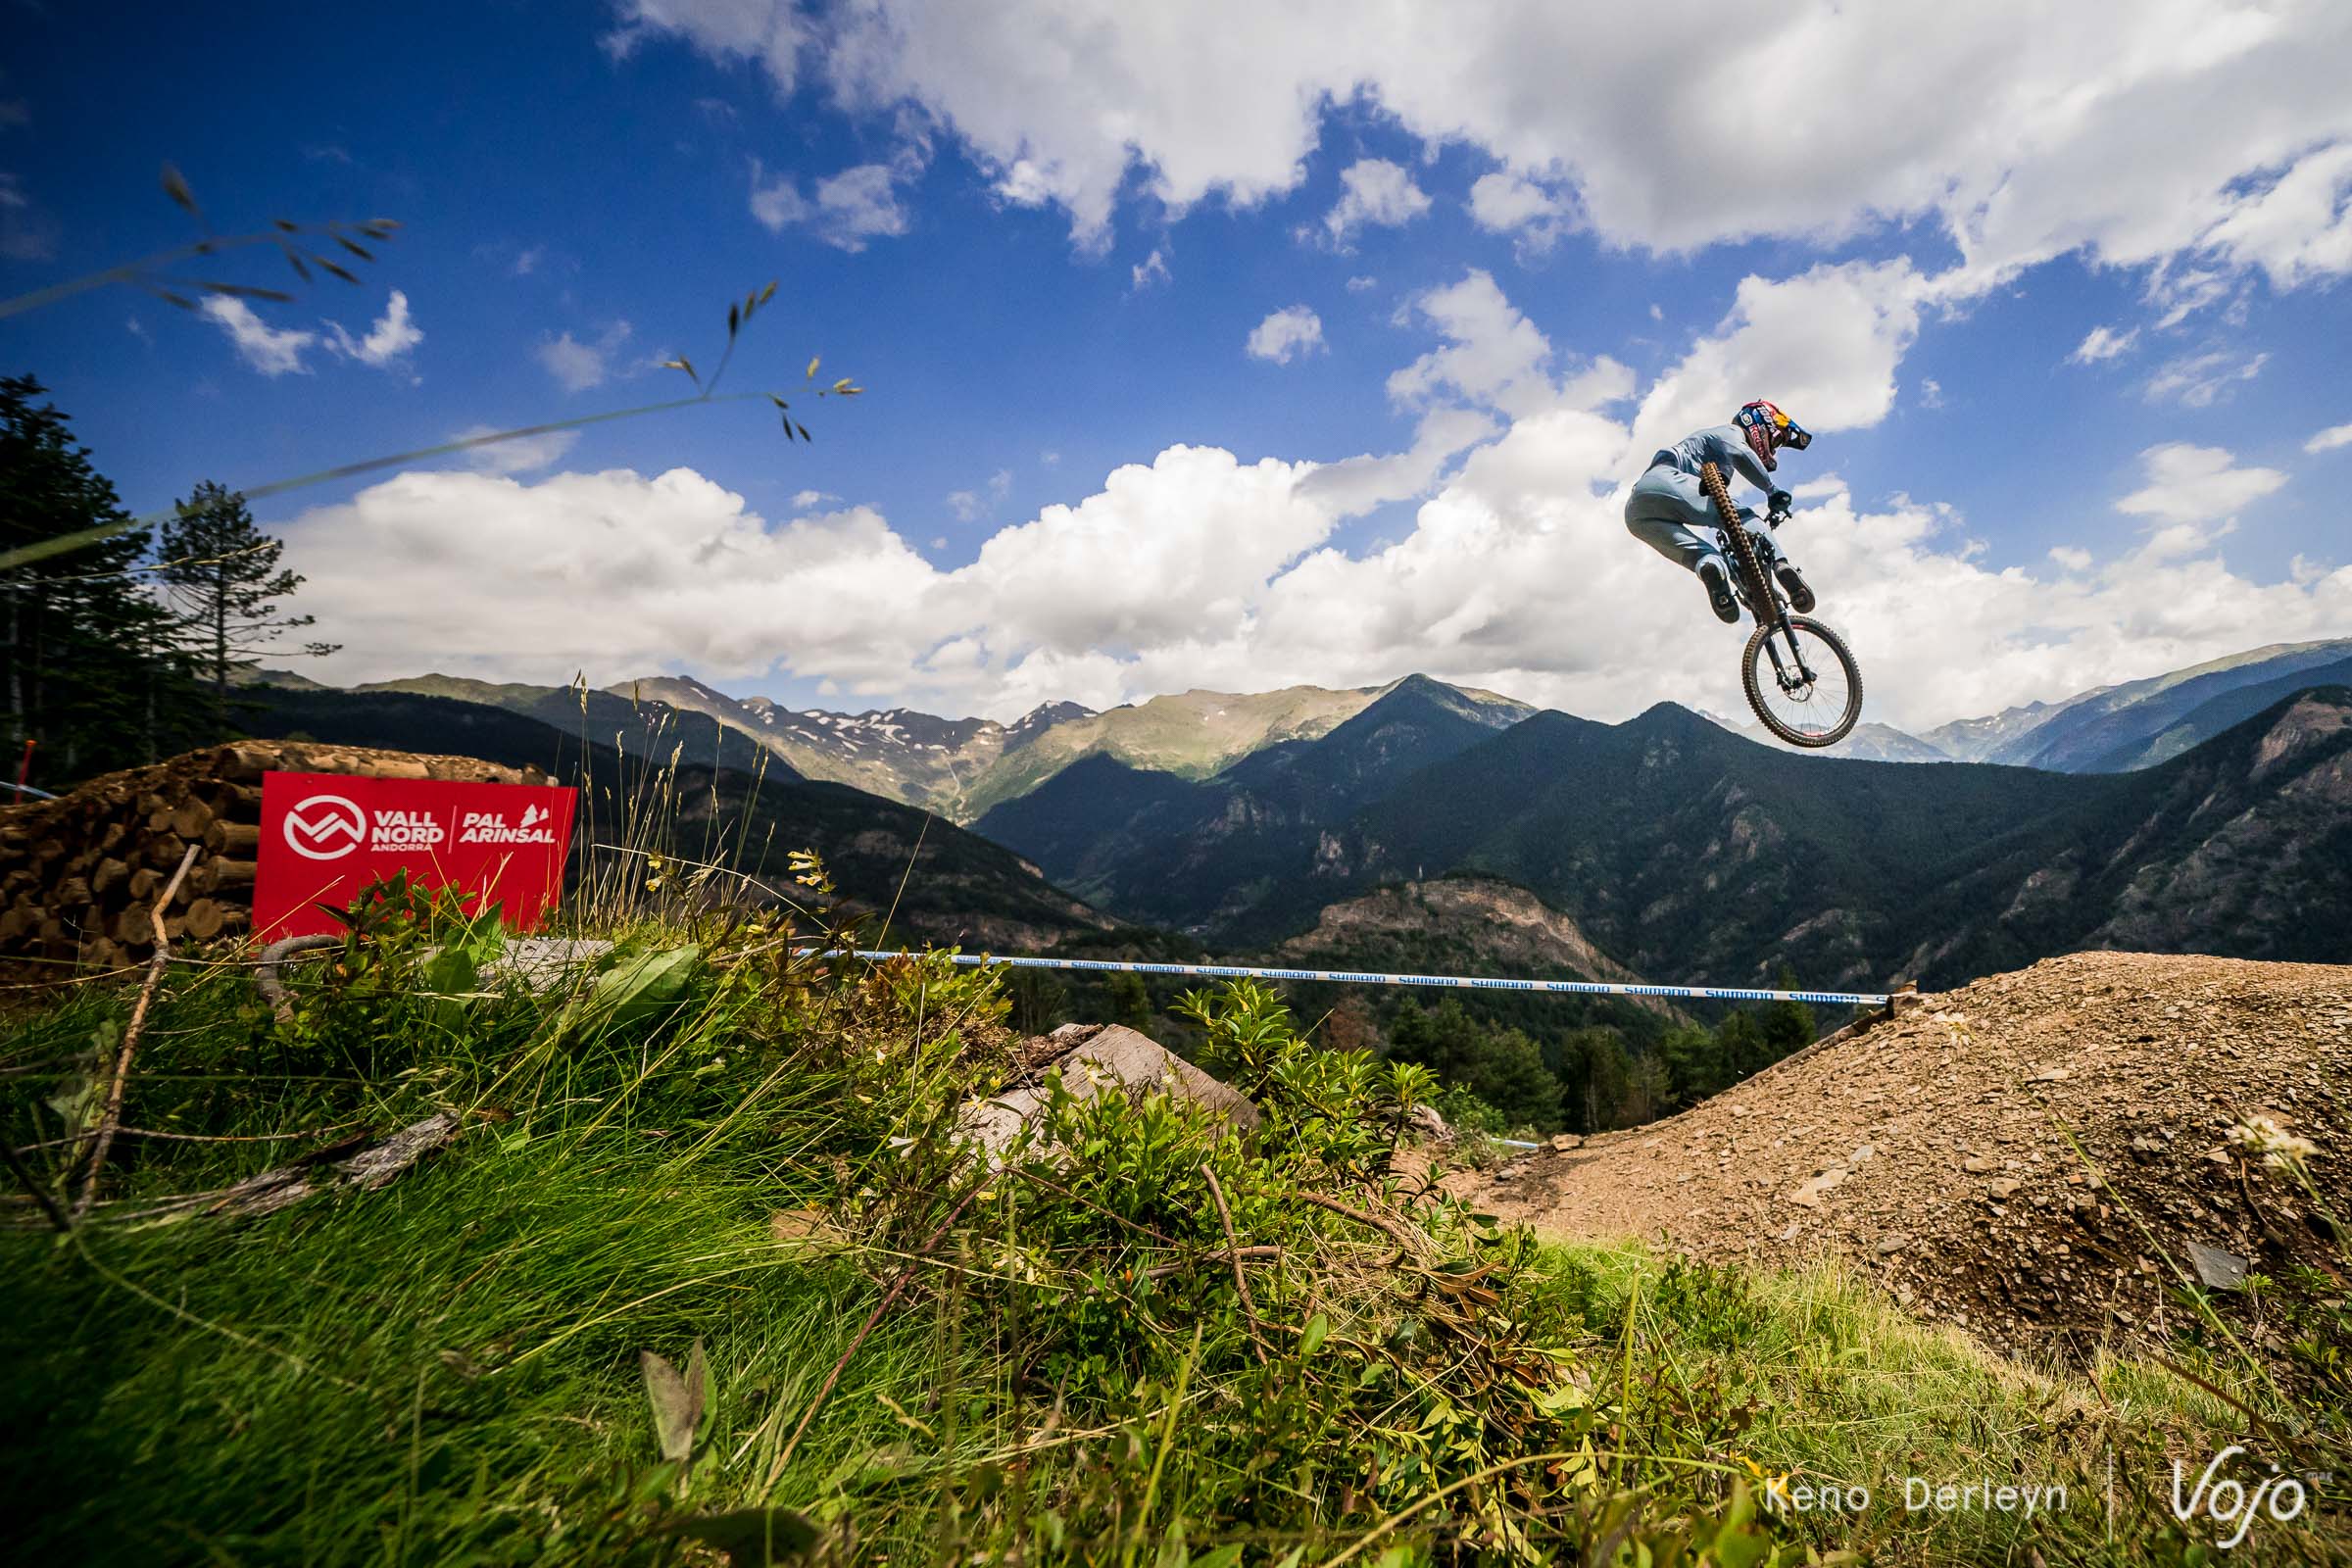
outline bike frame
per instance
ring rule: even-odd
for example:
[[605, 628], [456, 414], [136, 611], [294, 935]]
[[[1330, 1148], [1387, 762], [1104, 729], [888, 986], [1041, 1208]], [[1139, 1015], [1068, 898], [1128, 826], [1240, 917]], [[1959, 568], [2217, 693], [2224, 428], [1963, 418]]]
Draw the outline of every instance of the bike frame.
[[[1816, 679], [1788, 623], [1788, 605], [1766, 570], [1749, 532], [1730, 500], [1719, 473], [1709, 464], [1706, 470], [1707, 488], [1721, 514], [1719, 533], [1737, 567], [1736, 595], [1758, 622], [1768, 628], [1765, 647], [1774, 666], [1776, 682], [1788, 694]], [[1772, 525], [1785, 518], [1787, 514], [1774, 514]], [[1781, 645], [1787, 644], [1787, 659]]]

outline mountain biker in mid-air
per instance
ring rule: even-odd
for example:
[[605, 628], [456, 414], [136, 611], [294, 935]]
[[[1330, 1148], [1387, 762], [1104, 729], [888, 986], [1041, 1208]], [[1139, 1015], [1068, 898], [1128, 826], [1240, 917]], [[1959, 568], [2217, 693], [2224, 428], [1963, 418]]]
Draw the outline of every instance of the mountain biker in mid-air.
[[[1721, 521], [1698, 477], [1704, 465], [1712, 463], [1727, 476], [1734, 470], [1768, 496], [1768, 514], [1776, 518], [1787, 514], [1793, 499], [1773, 481], [1778, 449], [1807, 449], [1812, 436], [1772, 403], [1759, 400], [1744, 405], [1732, 423], [1702, 430], [1655, 453], [1647, 470], [1635, 482], [1625, 505], [1627, 529], [1668, 559], [1695, 572], [1705, 585], [1713, 612], [1723, 622], [1738, 623], [1740, 612], [1733, 591], [1731, 570], [1715, 541]], [[1793, 565], [1781, 554], [1769, 529], [1756, 528], [1750, 534], [1798, 613], [1810, 613], [1816, 599]], [[1755, 514], [1744, 507], [1740, 515], [1752, 523]]]

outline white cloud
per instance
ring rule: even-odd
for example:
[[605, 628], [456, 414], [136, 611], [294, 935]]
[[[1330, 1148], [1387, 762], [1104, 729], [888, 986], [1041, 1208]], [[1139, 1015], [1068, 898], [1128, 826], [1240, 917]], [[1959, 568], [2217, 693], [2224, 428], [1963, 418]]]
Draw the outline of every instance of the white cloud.
[[520, 251], [515, 257], [512, 265], [512, 274], [518, 277], [531, 275], [545, 259], [546, 251], [545, 246], [533, 246]]
[[60, 231], [56, 220], [33, 202], [25, 190], [22, 177], [14, 172], [0, 172], [0, 260], [38, 262], [53, 259]]
[[544, 368], [566, 391], [577, 392], [597, 387], [612, 376], [612, 358], [631, 334], [631, 326], [624, 320], [615, 320], [592, 342], [580, 342], [567, 330], [555, 339], [543, 340], [534, 351]]
[[616, 0], [617, 25], [601, 40], [608, 53], [617, 60], [626, 59], [647, 35], [670, 32], [685, 35], [705, 56], [722, 63], [754, 61], [766, 70], [780, 98], [789, 96], [798, 79], [800, 52], [809, 38], [808, 23], [794, 0]]
[[[1416, 668], [1610, 720], [1664, 699], [1738, 712], [1737, 635], [1717, 632], [1692, 582], [1623, 534], [1617, 499], [1592, 490], [1625, 472], [1627, 428], [1595, 415], [1556, 411], [1520, 423], [1421, 507], [1405, 539], [1357, 557], [1328, 544], [1340, 509], [1304, 483], [1316, 467], [1181, 446], [1114, 472], [1096, 495], [994, 534], [968, 566], [940, 571], [866, 508], [769, 524], [734, 495], [692, 472], [563, 474], [532, 484], [461, 472], [409, 473], [301, 517], [287, 531], [291, 566], [310, 575], [304, 599], [347, 649], [331, 662], [336, 678], [367, 679], [436, 667], [512, 679], [616, 678], [632, 669], [686, 666], [720, 681], [788, 673], [875, 699], [1009, 717], [1052, 698], [1103, 707], [1167, 690], [1371, 684]], [[2352, 566], [2303, 568], [2300, 580], [2258, 584], [2206, 556], [2152, 546], [2097, 563], [2084, 550], [2058, 557], [2059, 576], [1984, 564], [1938, 508], [1911, 505], [1871, 514], [1835, 485], [1808, 507], [1790, 543], [1871, 677], [1874, 716], [1910, 728], [2154, 672], [2271, 641], [2332, 635], [2352, 618]], [[1491, 458], [1517, 466], [1532, 483], [1499, 478]]]
[[899, 162], [862, 164], [816, 180], [811, 196], [803, 197], [796, 177], [782, 172], [769, 181], [758, 160], [752, 163], [751, 212], [764, 226], [778, 233], [795, 224], [806, 224], [820, 240], [850, 253], [861, 252], [872, 238], [904, 236], [911, 225], [911, 216], [900, 198], [898, 184], [919, 169], [919, 159], [903, 159]]
[[2261, 268], [2275, 287], [2284, 289], [2352, 272], [2352, 141], [2320, 148], [2299, 159], [2266, 188], [2240, 196], [2203, 236], [2204, 244], [2240, 265]]
[[999, 469], [986, 480], [984, 497], [981, 489], [962, 489], [952, 492], [944, 499], [958, 522], [976, 522], [993, 512], [995, 504], [1001, 504], [1008, 495], [1014, 478], [1010, 469]]
[[317, 333], [305, 330], [272, 328], [263, 320], [243, 299], [210, 294], [200, 304], [201, 313], [224, 329], [239, 356], [252, 369], [271, 378], [288, 373], [309, 373], [302, 360], [303, 355], [319, 341]]
[[2321, 430], [2307, 440], [2303, 449], [2307, 454], [2317, 454], [2352, 445], [2352, 421]]
[[2157, 368], [2143, 391], [2149, 401], [2173, 400], [2190, 408], [2204, 408], [2226, 399], [2239, 383], [2256, 378], [2270, 357], [2267, 352], [2244, 356], [2223, 349], [2176, 358]]
[[[969, 701], [981, 681], [1016, 694], [1102, 696], [1135, 653], [1204, 634], [1239, 635], [1268, 578], [1325, 536], [1339, 513], [1296, 494], [1311, 465], [1239, 462], [1224, 452], [1179, 447], [1111, 473], [1100, 494], [994, 534], [967, 567], [938, 572], [867, 508], [768, 524], [733, 494], [692, 472], [560, 474], [535, 484], [464, 472], [404, 473], [340, 505], [308, 512], [289, 530], [289, 549], [312, 577], [305, 600], [346, 644], [335, 668], [356, 679], [409, 667], [432, 649], [462, 667], [528, 679], [688, 663], [720, 675], [761, 672], [776, 663], [866, 691], [913, 686]], [[984, 666], [962, 665], [951, 683], [932, 664], [934, 652], [962, 638], [990, 650]], [[626, 625], [596, 624], [617, 612]]]
[[1467, 205], [1474, 222], [1489, 232], [1517, 234], [1529, 252], [1547, 250], [1569, 226], [1574, 207], [1568, 198], [1511, 170], [1498, 170], [1483, 175], [1472, 184]]
[[1370, 275], [1354, 275], [1348, 278], [1345, 285], [1348, 292], [1353, 293], [1365, 292], [1377, 286], [1377, 278]]
[[1154, 247], [1145, 262], [1135, 265], [1131, 270], [1131, 291], [1138, 291], [1154, 282], [1164, 284], [1171, 281], [1171, 273], [1162, 251]]
[[1732, 311], [1712, 334], [1697, 341], [1680, 364], [1649, 389], [1636, 421], [1637, 445], [1655, 449], [1696, 429], [1728, 422], [1745, 402], [1769, 398], [1816, 433], [1876, 425], [1895, 407], [1897, 366], [1915, 335], [1927, 284], [1905, 259], [1888, 262], [1825, 265], [1788, 279], [1742, 278]]
[[[1771, 35], [1736, 52], [1692, 59], [1687, 39], [1718, 19], [1696, 0], [1650, 7], [1640, 25], [1593, 27], [1582, 9], [1519, 0], [1458, 10], [1436, 29], [1412, 7], [1369, 10], [1349, 0], [1298, 0], [1281, 8], [1221, 3], [1185, 17], [1112, 0], [870, 0], [842, 12], [822, 68], [845, 102], [881, 109], [912, 104], [956, 135], [1007, 199], [1061, 205], [1082, 244], [1102, 245], [1121, 197], [1138, 191], [1174, 212], [1217, 195], [1241, 207], [1296, 190], [1322, 138], [1328, 105], [1363, 105], [1429, 148], [1467, 143], [1520, 178], [1558, 186], [1604, 242], [1675, 251], [1762, 234], [1815, 239], [1925, 219], [1960, 246], [1967, 288], [2078, 248], [2104, 264], [2138, 266], [2203, 253], [2220, 266], [2271, 268], [2275, 281], [2343, 272], [2340, 159], [2352, 137], [2352, 97], [2341, 91], [2352, 9], [2319, 0], [2223, 7], [2206, 0], [2145, 0], [2122, 33], [2104, 9], [1999, 0], [1964, 7], [1809, 5], [1778, 17]], [[711, 53], [775, 60], [782, 0], [662, 0], [660, 18], [633, 4], [639, 27], [678, 30]], [[1760, 124], [1772, 127], [1769, 158], [1726, 156]], [[796, 46], [772, 70], [789, 85], [803, 59]]]
[[798, 491], [792, 496], [790, 504], [795, 511], [808, 511], [828, 501], [836, 501], [840, 499], [837, 495], [810, 488]]
[[2160, 330], [2167, 330], [2179, 324], [2191, 315], [2221, 300], [2231, 292], [2236, 282], [2230, 273], [2218, 268], [2192, 267], [2177, 270], [2159, 270], [2151, 280], [2148, 295], [2151, 302], [2166, 307], [2153, 324]]
[[1346, 245], [1360, 228], [1367, 225], [1399, 226], [1428, 212], [1432, 201], [1415, 183], [1408, 170], [1385, 159], [1360, 159], [1342, 172], [1343, 195], [1324, 220], [1325, 233], [1334, 244]]
[[2150, 483], [2116, 503], [2118, 511], [2171, 524], [2190, 524], [2224, 517], [2285, 485], [2288, 475], [2273, 467], [2238, 467], [2228, 449], [2168, 442], [2145, 450], [2139, 455]]
[[1411, 300], [1408, 308], [1446, 341], [1390, 376], [1387, 387], [1390, 397], [1400, 404], [1419, 404], [1446, 395], [1515, 414], [1534, 413], [1552, 399], [1547, 370], [1553, 348], [1541, 331], [1505, 298], [1490, 273], [1472, 268], [1460, 282], [1427, 291]]
[[[1456, 354], [1405, 383], [1419, 425], [1410, 451], [1315, 465], [1180, 445], [1112, 471], [1093, 495], [990, 534], [967, 565], [941, 570], [869, 508], [771, 522], [695, 472], [559, 474], [534, 483], [456, 471], [406, 474], [298, 518], [285, 533], [308, 606], [347, 648], [330, 665], [340, 679], [439, 667], [511, 679], [613, 678], [644, 667], [686, 667], [719, 682], [787, 675], [872, 700], [1009, 717], [1052, 698], [1102, 708], [1167, 690], [1373, 684], [1415, 668], [1609, 720], [1663, 700], [1739, 712], [1738, 635], [1714, 624], [1695, 584], [1626, 535], [1619, 509], [1660, 403], [1656, 387], [1630, 421], [1602, 411], [1633, 388], [1622, 367], [1557, 376], [1556, 354], [1478, 273], [1413, 307]], [[2145, 454], [2149, 485], [2121, 503], [2157, 530], [2119, 555], [2061, 544], [2042, 565], [1990, 563], [1946, 508], [1908, 501], [1868, 509], [1835, 478], [1813, 480], [1788, 543], [1870, 675], [1873, 717], [1913, 728], [2171, 668], [2264, 643], [2337, 634], [2352, 618], [2352, 565], [2302, 561], [2279, 582], [2233, 573], [2210, 549], [2230, 512], [2275, 490], [2280, 477], [2215, 449], [2173, 447]], [[1872, 417], [1886, 340], [1898, 335], [1906, 273], [1834, 270], [1771, 285], [1664, 377], [1666, 407], [1768, 342], [1780, 310], [1844, 296], [1863, 321], [1847, 349], [1804, 369], [1835, 417]], [[1420, 496], [1403, 536], [1360, 551], [1335, 544], [1335, 529], [1372, 506]]]
[[365, 337], [356, 339], [338, 323], [326, 322], [324, 346], [336, 355], [383, 369], [397, 366], [424, 337], [411, 319], [408, 297], [397, 288], [390, 293], [386, 308]]
[[1357, 515], [1381, 505], [1420, 497], [1429, 491], [1448, 463], [1466, 449], [1493, 439], [1504, 426], [1483, 412], [1455, 407], [1438, 407], [1425, 412], [1418, 421], [1412, 448], [1396, 454], [1364, 454], [1320, 466], [1298, 481], [1300, 498], [1329, 505], [1341, 515]]
[[424, 337], [412, 319], [406, 294], [393, 289], [385, 309], [364, 337], [355, 337], [338, 322], [321, 322], [324, 332], [270, 326], [242, 298], [209, 294], [199, 304], [200, 313], [223, 329], [241, 359], [253, 369], [271, 378], [288, 373], [311, 373], [303, 357], [318, 346], [339, 357], [385, 370], [405, 367], [408, 355]]
[[1324, 350], [1323, 328], [1319, 317], [1307, 307], [1298, 305], [1269, 314], [1250, 334], [1245, 348], [1250, 357], [1287, 365], [1295, 355], [1310, 354]]
[[1920, 385], [1920, 403], [1922, 407], [1933, 410], [1942, 408], [1946, 405], [1940, 382], [1934, 378], [1922, 378]]
[[2104, 324], [2093, 327], [2068, 357], [2069, 363], [2086, 365], [2112, 360], [2130, 350], [2137, 340], [2139, 328], [2134, 327], [2119, 332]]
[[[548, 468], [564, 458], [577, 442], [580, 433], [576, 430], [560, 430], [514, 438], [469, 449], [461, 457], [464, 464], [481, 473], [517, 474]], [[466, 440], [495, 433], [497, 426], [476, 424], [452, 434], [451, 441]]]

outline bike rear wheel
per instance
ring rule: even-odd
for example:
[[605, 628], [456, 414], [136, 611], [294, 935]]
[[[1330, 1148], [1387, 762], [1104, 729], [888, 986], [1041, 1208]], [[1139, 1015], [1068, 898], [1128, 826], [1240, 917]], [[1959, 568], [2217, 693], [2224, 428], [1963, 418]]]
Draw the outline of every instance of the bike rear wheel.
[[1742, 663], [1743, 686], [1752, 710], [1770, 732], [1788, 744], [1808, 749], [1832, 746], [1849, 734], [1858, 719], [1864, 687], [1857, 663], [1839, 636], [1829, 627], [1807, 617], [1788, 615], [1758, 625], [1748, 641]]

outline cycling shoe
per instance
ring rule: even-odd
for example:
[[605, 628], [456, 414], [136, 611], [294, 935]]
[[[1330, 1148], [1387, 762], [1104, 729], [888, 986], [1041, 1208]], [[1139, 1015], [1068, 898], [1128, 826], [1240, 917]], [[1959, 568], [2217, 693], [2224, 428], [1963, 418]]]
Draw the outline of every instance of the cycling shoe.
[[1710, 560], [1701, 564], [1696, 571], [1708, 593], [1711, 607], [1719, 619], [1727, 623], [1738, 623], [1740, 612], [1727, 574], [1719, 562]]

